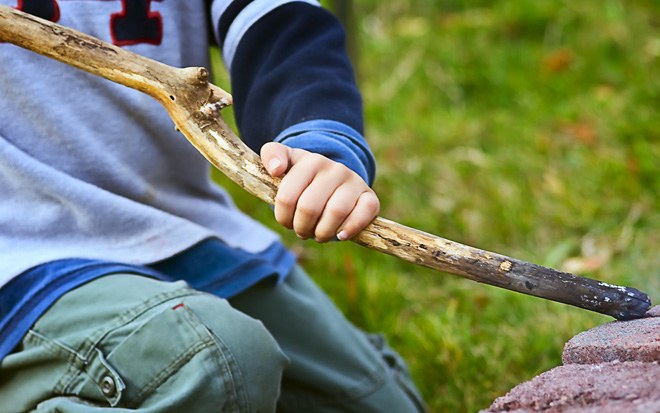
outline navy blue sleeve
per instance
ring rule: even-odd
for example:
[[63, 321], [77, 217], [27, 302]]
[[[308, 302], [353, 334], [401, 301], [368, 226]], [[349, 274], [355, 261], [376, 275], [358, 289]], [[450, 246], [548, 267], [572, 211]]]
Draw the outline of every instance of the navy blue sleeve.
[[[230, 72], [237, 124], [242, 137], [247, 144], [257, 152], [264, 143], [276, 139], [287, 145], [320, 153], [346, 165], [371, 183], [375, 172], [375, 163], [369, 147], [363, 137], [362, 99], [356, 84], [353, 69], [345, 51], [345, 36], [342, 26], [335, 17], [312, 0], [245, 0], [225, 1], [215, 0], [213, 17], [216, 21], [216, 34], [223, 51], [223, 57]], [[291, 130], [295, 131], [295, 137], [289, 136]]]

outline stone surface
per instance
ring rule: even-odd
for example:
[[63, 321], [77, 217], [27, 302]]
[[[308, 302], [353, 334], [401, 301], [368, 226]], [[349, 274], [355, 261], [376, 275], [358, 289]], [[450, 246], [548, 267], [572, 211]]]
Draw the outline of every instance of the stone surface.
[[647, 311], [646, 316], [649, 317], [660, 317], [660, 305], [653, 307]]
[[483, 413], [508, 412], [583, 413], [591, 412], [598, 413], [647, 413], [660, 412], [660, 364], [644, 362], [614, 362], [594, 365], [573, 364], [557, 367], [517, 386], [504, 396], [499, 398]]
[[[660, 361], [660, 317], [649, 317], [630, 321], [616, 321], [605, 324], [579, 334], [574, 337], [565, 345], [562, 358], [563, 364], [592, 364], [616, 361], [644, 361], [649, 362]], [[658, 311], [660, 306], [656, 306], [650, 311]]]
[[484, 413], [508, 412], [527, 413], [535, 412], [554, 413], [660, 413], [660, 306], [656, 306], [647, 312], [646, 317], [638, 320], [610, 322], [577, 335], [564, 346], [563, 365], [553, 369], [517, 386], [505, 395], [497, 399]]

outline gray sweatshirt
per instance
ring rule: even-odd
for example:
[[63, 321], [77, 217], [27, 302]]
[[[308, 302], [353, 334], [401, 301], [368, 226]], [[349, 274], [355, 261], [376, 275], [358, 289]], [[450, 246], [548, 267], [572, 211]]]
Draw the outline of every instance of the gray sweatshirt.
[[[254, 252], [262, 251], [277, 240], [277, 235], [237, 210], [226, 193], [211, 181], [207, 162], [175, 129], [165, 110], [148, 96], [8, 44], [0, 44], [0, 286], [30, 267], [61, 258], [90, 258], [139, 264], [150, 263], [166, 258], [210, 236], [218, 237], [231, 246]], [[58, 0], [58, 23], [89, 33], [103, 40], [121, 43], [127, 49], [176, 67], [208, 66], [207, 18], [204, 1], [173, 1], [146, 2], [151, 12], [159, 14], [160, 44], [140, 43], [131, 46], [117, 24], [133, 11], [122, 10], [123, 1]], [[0, 0], [0, 4], [14, 6], [17, 0]]]

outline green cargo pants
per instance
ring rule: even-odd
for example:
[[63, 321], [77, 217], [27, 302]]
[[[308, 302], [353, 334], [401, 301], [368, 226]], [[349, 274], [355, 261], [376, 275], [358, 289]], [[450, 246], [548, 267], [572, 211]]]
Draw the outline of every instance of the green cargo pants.
[[29, 412], [181, 412], [375, 412], [410, 413], [423, 411], [423, 403], [411, 382], [404, 364], [379, 336], [366, 335], [351, 325], [301, 269], [295, 269], [282, 284], [263, 282], [229, 301], [190, 289], [184, 282], [169, 283], [130, 274], [107, 275], [65, 294], [36, 323], [16, 350], [0, 363], [0, 413]]

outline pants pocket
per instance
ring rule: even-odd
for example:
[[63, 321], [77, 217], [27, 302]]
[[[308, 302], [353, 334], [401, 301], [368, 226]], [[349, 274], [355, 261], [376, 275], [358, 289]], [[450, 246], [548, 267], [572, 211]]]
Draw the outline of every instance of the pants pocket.
[[[92, 396], [96, 398], [100, 396], [113, 406], [120, 404], [127, 407], [137, 407], [165, 382], [178, 372], [198, 354], [208, 349], [217, 352], [217, 344], [210, 333], [184, 305], [175, 300], [161, 305], [157, 312], [150, 313], [110, 332], [95, 348], [97, 355], [86, 370], [88, 377], [77, 384], [76, 394], [87, 397]], [[180, 392], [185, 394], [186, 390]]]

